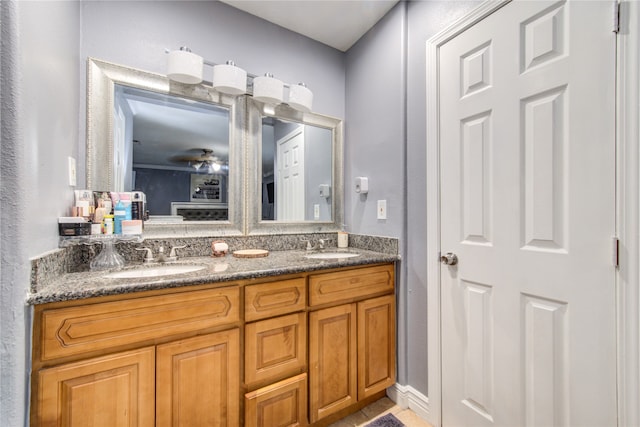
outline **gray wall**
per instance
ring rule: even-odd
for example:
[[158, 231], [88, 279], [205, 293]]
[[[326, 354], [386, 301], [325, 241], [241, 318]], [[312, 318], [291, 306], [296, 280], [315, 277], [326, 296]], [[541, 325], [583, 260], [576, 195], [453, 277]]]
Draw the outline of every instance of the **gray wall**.
[[[347, 231], [382, 236], [401, 237], [404, 225], [404, 158], [405, 152], [404, 103], [404, 4], [400, 3], [378, 22], [375, 28], [369, 32], [347, 52], [346, 95], [347, 113], [345, 127], [345, 169], [344, 173], [345, 199], [345, 219]], [[355, 193], [354, 179], [359, 176], [369, 177], [369, 191], [367, 196]], [[377, 200], [387, 200], [387, 220], [377, 220], [376, 209]]]
[[331, 146], [332, 131], [329, 129], [306, 125], [305, 132], [305, 220], [314, 220], [314, 205], [319, 205], [319, 211], [320, 215], [318, 220], [325, 221], [331, 221], [331, 209], [333, 197], [325, 198], [320, 196], [319, 187], [322, 184], [327, 184], [331, 186], [331, 194], [333, 194], [333, 184], [331, 180], [332, 153]]
[[406, 189], [407, 197], [406, 214], [408, 231], [404, 239], [403, 272], [407, 319], [407, 355], [406, 359], [409, 385], [428, 396], [427, 381], [427, 315], [426, 308], [427, 300], [426, 237], [426, 130], [429, 123], [425, 125], [426, 117], [426, 90], [426, 41], [448, 25], [481, 3], [477, 1], [414, 1], [408, 3], [407, 99], [407, 138]]
[[[398, 382], [427, 395], [427, 275], [425, 258], [426, 248], [426, 98], [426, 40], [478, 5], [481, 1], [409, 1], [400, 3], [347, 52], [345, 167], [345, 216], [348, 230], [359, 233], [397, 237], [401, 239], [402, 260], [398, 277]], [[356, 176], [368, 176], [370, 189], [367, 197], [355, 194], [353, 182]], [[376, 204], [379, 199], [387, 200], [388, 220], [376, 220]]]
[[1, 56], [1, 93], [2, 148], [0, 156], [0, 287], [0, 352], [2, 364], [0, 374], [0, 417], [3, 425], [18, 426], [26, 424], [30, 327], [30, 311], [24, 304], [29, 284], [29, 257], [57, 248], [57, 232], [56, 217], [67, 214], [72, 198], [67, 176], [67, 156], [77, 157], [80, 96], [79, 77], [80, 8], [77, 2], [16, 2], [3, 0], [0, 4], [0, 24], [2, 33]]

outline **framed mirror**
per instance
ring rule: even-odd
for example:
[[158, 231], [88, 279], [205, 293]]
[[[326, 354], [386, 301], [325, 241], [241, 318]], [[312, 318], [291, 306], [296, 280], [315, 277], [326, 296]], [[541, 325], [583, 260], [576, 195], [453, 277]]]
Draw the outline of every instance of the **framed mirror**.
[[248, 98], [248, 167], [249, 201], [247, 220], [247, 230], [249, 234], [327, 232], [340, 230], [343, 223], [343, 199], [342, 120], [313, 113], [302, 113], [283, 104], [273, 107]]
[[185, 85], [171, 81], [165, 76], [89, 58], [87, 62], [87, 188], [100, 191], [144, 191], [147, 197], [147, 205], [151, 220], [145, 223], [145, 235], [166, 236], [195, 236], [243, 234], [244, 204], [244, 159], [243, 155], [244, 107], [244, 96], [234, 97], [220, 94], [205, 84]]

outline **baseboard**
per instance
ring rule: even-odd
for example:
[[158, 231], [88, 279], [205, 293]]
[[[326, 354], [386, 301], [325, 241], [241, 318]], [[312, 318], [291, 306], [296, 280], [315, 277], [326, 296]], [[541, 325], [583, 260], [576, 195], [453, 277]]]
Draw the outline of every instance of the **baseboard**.
[[429, 398], [411, 386], [404, 386], [397, 383], [387, 389], [387, 396], [399, 406], [402, 408], [408, 408], [425, 421], [430, 422]]

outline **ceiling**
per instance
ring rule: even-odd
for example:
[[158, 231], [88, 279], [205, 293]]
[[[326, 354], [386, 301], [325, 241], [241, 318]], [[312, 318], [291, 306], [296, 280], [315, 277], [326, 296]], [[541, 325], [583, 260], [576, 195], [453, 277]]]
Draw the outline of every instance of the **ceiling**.
[[342, 51], [346, 51], [372, 27], [399, 1], [397, 0], [252, 0], [220, 0], [231, 6], [327, 45]]

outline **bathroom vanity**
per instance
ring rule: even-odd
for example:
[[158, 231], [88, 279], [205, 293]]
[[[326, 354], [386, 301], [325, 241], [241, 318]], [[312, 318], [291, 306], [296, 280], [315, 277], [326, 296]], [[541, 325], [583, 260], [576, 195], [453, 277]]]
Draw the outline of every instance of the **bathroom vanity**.
[[31, 425], [36, 426], [60, 425], [195, 426], [201, 425], [254, 426], [293, 425], [326, 425], [383, 396], [395, 378], [395, 256], [360, 250], [358, 257], [326, 260], [307, 259], [302, 251], [273, 252], [263, 259], [210, 258], [189, 258], [187, 262], [204, 264], [205, 269], [185, 274], [155, 278], [115, 279], [93, 272], [68, 274], [30, 298], [34, 308]]

